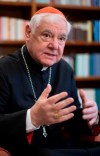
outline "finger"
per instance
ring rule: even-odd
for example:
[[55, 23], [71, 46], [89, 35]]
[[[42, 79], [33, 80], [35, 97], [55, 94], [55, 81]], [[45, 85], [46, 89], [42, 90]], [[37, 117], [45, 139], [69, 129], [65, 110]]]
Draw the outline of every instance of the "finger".
[[58, 111], [63, 108], [74, 102], [74, 99], [72, 98], [68, 98], [66, 99], [61, 101], [57, 103], [56, 104], [54, 107], [54, 109]]
[[52, 119], [53, 123], [58, 123], [69, 120], [70, 119], [74, 116], [74, 113], [72, 113], [76, 110], [76, 106], [72, 105], [74, 106], [71, 106], [67, 108], [63, 109], [59, 111], [54, 112], [52, 115], [53, 117], [53, 121]]
[[74, 113], [69, 113], [69, 114], [62, 116], [59, 118], [59, 123], [62, 122], [66, 121], [72, 118], [73, 116], [74, 118]]
[[94, 124], [96, 121], [94, 117], [93, 119], [92, 119], [87, 123], [91, 126], [94, 125]]
[[96, 112], [96, 111], [97, 110], [92, 107], [87, 107], [89, 108], [84, 108], [82, 112], [84, 114], [88, 114]]
[[60, 110], [59, 113], [60, 116], [63, 116], [71, 113], [76, 110], [76, 106], [73, 105], [73, 106], [68, 107]]
[[79, 92], [80, 96], [82, 100], [83, 108], [84, 106], [84, 105], [88, 100], [88, 99], [84, 90], [82, 89], [80, 89]]
[[99, 120], [99, 116], [97, 115], [95, 115], [95, 116], [91, 118], [88, 122], [89, 125], [93, 125], [98, 124]]
[[45, 98], [47, 98], [48, 97], [50, 92], [51, 92], [52, 88], [51, 90], [51, 85], [49, 83], [42, 93], [40, 97]]
[[49, 98], [48, 97], [48, 102], [54, 104], [66, 97], [68, 95], [67, 92], [63, 92], [58, 94], [57, 94]]
[[81, 117], [85, 120], [89, 120], [93, 118], [95, 118], [96, 114], [97, 113], [94, 113], [90, 114], [86, 114]]
[[73, 116], [74, 118], [74, 113], [69, 113], [69, 114], [62, 116], [57, 117], [56, 119], [54, 114], [52, 121], [51, 119], [51, 122], [49, 122], [49, 126], [51, 124], [57, 123], [60, 123], [68, 120], [72, 118]]

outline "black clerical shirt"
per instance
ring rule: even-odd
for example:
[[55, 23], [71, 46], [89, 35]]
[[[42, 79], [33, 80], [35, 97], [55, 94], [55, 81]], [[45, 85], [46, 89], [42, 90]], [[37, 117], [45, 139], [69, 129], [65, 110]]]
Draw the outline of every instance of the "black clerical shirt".
[[[29, 79], [27, 72], [21, 53], [21, 49], [20, 49], [15, 53], [4, 57], [0, 59], [0, 114], [4, 114], [4, 116], [0, 115], [0, 137], [2, 141], [3, 139], [3, 146], [5, 146], [12, 151], [13, 150], [11, 149], [16, 150], [16, 146], [22, 149], [22, 143], [24, 147], [24, 150], [28, 148], [28, 144], [26, 136], [26, 115], [27, 109], [31, 108], [34, 104], [35, 103], [33, 94]], [[52, 90], [49, 96], [51, 96], [59, 93], [63, 91], [69, 92], [68, 93], [68, 97], [73, 97], [74, 99], [74, 103], [79, 109], [80, 105], [80, 104], [78, 99], [76, 85], [75, 83], [73, 70], [71, 68], [62, 58], [60, 61], [52, 66], [51, 80], [50, 83], [52, 87]], [[60, 141], [61, 135], [61, 131], [64, 127], [64, 125], [62, 124], [55, 124], [57, 125], [52, 125], [47, 127], [48, 135], [49, 136], [45, 139], [42, 134], [42, 128], [39, 128], [41, 129], [35, 131], [33, 136], [32, 143], [31, 147], [52, 147], [59, 148], [63, 143], [63, 138], [61, 143]], [[40, 71], [43, 67], [35, 62], [31, 57], [28, 52], [26, 47], [24, 47], [24, 55], [26, 60], [29, 67], [30, 72], [37, 98], [39, 97], [44, 89], [47, 85], [49, 76], [49, 68], [48, 68], [44, 71]], [[0, 145], [2, 145], [2, 142], [0, 142]], [[54, 138], [56, 140], [51, 140]], [[8, 133], [9, 130], [9, 135]]]

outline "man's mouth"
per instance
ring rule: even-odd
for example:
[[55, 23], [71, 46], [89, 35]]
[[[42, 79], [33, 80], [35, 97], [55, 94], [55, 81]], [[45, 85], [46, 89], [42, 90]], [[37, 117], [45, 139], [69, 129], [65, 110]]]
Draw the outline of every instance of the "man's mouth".
[[53, 57], [58, 56], [56, 54], [50, 53], [44, 53], [47, 55]]

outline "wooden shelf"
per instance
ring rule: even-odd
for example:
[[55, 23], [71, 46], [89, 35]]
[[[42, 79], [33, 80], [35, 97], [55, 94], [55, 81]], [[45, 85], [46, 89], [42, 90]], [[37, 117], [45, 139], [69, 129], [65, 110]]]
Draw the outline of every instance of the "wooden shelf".
[[78, 88], [100, 88], [100, 77], [96, 77], [92, 76], [90, 77], [76, 77], [76, 83]]
[[96, 52], [100, 52], [100, 42], [92, 42], [78, 41], [67, 41], [66, 44], [65, 49], [65, 53], [63, 54], [67, 54], [74, 50], [74, 53], [82, 52], [80, 53], [86, 52], [90, 52], [91, 53]]
[[[82, 52], [80, 53], [89, 52], [91, 53], [96, 52], [100, 52], [100, 42], [82, 42], [78, 41], [80, 42], [76, 41], [77, 42], [73, 41], [67, 41], [66, 43], [65, 50], [64, 54], [70, 54], [71, 52], [75, 54], [75, 53]], [[0, 52], [1, 50], [0, 55], [2, 51], [3, 53], [3, 47], [4, 49], [6, 45], [7, 47], [7, 48], [14, 45], [15, 47], [15, 44], [17, 48], [18, 47], [24, 43], [24, 41], [20, 41], [16, 40], [14, 41], [9, 40], [5, 41], [0, 41]], [[7, 53], [5, 48], [5, 55]], [[8, 52], [8, 49], [7, 50]]]
[[[74, 21], [82, 21], [87, 20], [87, 14], [88, 16], [88, 20], [100, 19], [100, 7], [81, 6], [67, 5], [61, 5], [50, 3], [51, 4], [44, 3], [46, 4], [40, 3], [35, 3], [33, 0], [33, 2], [4, 2], [0, 2], [0, 15], [2, 16], [9, 15], [7, 16], [11, 15], [9, 16], [13, 15], [12, 16], [14, 15], [10, 13], [12, 11], [15, 15], [16, 13], [14, 12], [18, 11], [16, 12], [20, 11], [21, 8], [22, 12], [24, 11], [24, 16], [19, 16], [24, 18], [28, 17], [26, 16], [29, 11], [29, 9], [31, 13], [32, 7], [35, 8], [35, 10], [37, 10], [41, 8], [49, 5], [50, 6], [56, 7], [57, 8], [63, 12], [69, 20]], [[34, 6], [36, 7], [32, 6], [32, 3], [33, 3], [33, 5], [36, 5]]]
[[3, 40], [1, 41], [0, 42], [0, 46], [7, 45], [18, 45], [19, 44], [20, 45], [24, 43], [24, 40]]
[[6, 16], [20, 18], [25, 19], [29, 19], [31, 16], [31, 2], [0, 2], [0, 16]]
[[[100, 7], [85, 6], [81, 6], [67, 5], [59, 5], [51, 3], [49, 6], [52, 6], [57, 8], [64, 13], [69, 20], [74, 21], [83, 21], [87, 20], [87, 17], [89, 21], [90, 20], [98, 19], [99, 21], [100, 17]], [[38, 9], [39, 9], [43, 7], [48, 5], [49, 4], [44, 4], [38, 3], [36, 4], [37, 8]], [[87, 16], [88, 14], [88, 18]]]
[[6, 41], [0, 41], [0, 55], [4, 55], [13, 53], [14, 51], [15, 53], [15, 49], [16, 50], [22, 46], [25, 42], [23, 41], [16, 41], [18, 40], [14, 41], [8, 41], [10, 40]]
[[12, 1], [8, 2], [2, 2], [4, 1], [0, 2], [0, 7], [3, 6], [3, 7], [8, 6], [12, 6], [10, 7], [17, 6], [21, 7], [24, 6], [30, 6], [31, 8], [31, 2], [10, 2]]

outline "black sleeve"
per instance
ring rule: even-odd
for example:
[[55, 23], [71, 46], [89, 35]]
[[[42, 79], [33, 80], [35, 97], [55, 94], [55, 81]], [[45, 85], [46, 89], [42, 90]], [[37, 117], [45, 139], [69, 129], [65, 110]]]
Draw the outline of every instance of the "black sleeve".
[[18, 139], [19, 140], [23, 139], [26, 135], [26, 129], [25, 131], [26, 127], [26, 121], [25, 123], [26, 119], [26, 110], [22, 111], [14, 113], [2, 115], [0, 115], [0, 142], [4, 140], [6, 141], [9, 140], [13, 140], [13, 141]]
[[7, 112], [9, 108], [8, 104], [10, 92], [10, 90], [8, 86], [7, 77], [6, 79], [5, 73], [4, 75], [2, 70], [0, 70], [0, 114], [4, 114], [7, 113]]
[[16, 143], [20, 142], [18, 143], [26, 142], [27, 144], [26, 129], [26, 114], [27, 110], [23, 110], [18, 112], [10, 113], [9, 109], [9, 105], [10, 97], [9, 99], [10, 95], [9, 97], [10, 90], [9, 83], [7, 80], [6, 73], [4, 74], [2, 70], [0, 70], [0, 146], [5, 147], [5, 143], [6, 144], [8, 145], [12, 143]]

